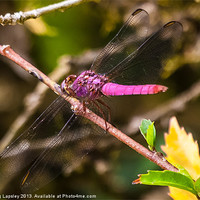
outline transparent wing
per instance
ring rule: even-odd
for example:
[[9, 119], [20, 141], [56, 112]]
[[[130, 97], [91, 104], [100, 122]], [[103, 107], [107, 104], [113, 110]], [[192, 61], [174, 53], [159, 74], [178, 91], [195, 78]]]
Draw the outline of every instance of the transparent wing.
[[147, 39], [138, 49], [121, 62], [120, 62], [113, 68], [108, 71], [106, 75], [111, 79], [118, 83], [125, 84], [141, 84], [152, 83], [156, 81], [162, 71], [162, 68], [167, 58], [173, 53], [174, 47], [179, 40], [182, 33], [182, 24], [175, 21], [171, 21], [163, 26], [160, 30]]
[[0, 180], [3, 178], [7, 178], [12, 175], [21, 170], [28, 165], [37, 158], [42, 149], [46, 148], [50, 143], [55, 134], [58, 133], [71, 116], [73, 113], [69, 107], [67, 102], [63, 98], [59, 97], [37, 118], [37, 119], [31, 126], [12, 143], [0, 154]]
[[85, 118], [78, 116], [77, 117], [74, 113], [69, 120], [57, 136], [58, 137], [54, 138], [48, 147], [38, 158], [25, 176], [22, 182], [22, 191], [28, 193], [33, 192], [37, 190], [48, 183], [56, 177], [62, 172], [62, 167], [68, 167], [74, 164], [79, 161], [93, 149], [97, 144], [103, 135], [104, 135], [105, 131]]
[[147, 12], [145, 10], [141, 9], [137, 9], [128, 19], [115, 37], [110, 41], [96, 58], [93, 63], [91, 67], [91, 70], [95, 71], [96, 73], [105, 74], [113, 69], [119, 63], [123, 60], [129, 55], [137, 49], [136, 47], [138, 47], [145, 39], [146, 38], [149, 25], [149, 16]]

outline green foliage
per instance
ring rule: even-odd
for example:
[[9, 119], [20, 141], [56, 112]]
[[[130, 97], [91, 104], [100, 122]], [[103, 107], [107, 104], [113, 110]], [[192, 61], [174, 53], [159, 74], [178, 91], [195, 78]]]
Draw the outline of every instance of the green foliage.
[[[138, 183], [148, 185], [169, 186], [175, 187], [181, 189], [188, 191], [194, 194], [195, 195], [200, 195], [200, 178], [195, 182], [190, 175], [186, 169], [180, 165], [177, 164], [176, 166], [179, 170], [179, 172], [175, 172], [166, 170], [162, 171], [158, 171], [152, 170], [148, 171], [148, 174], [143, 174], [139, 176], [141, 177], [133, 182], [133, 183], [138, 184]], [[156, 136], [156, 131], [154, 126], [154, 122], [152, 122], [149, 120], [144, 119], [141, 123], [140, 127], [139, 127], [142, 134], [146, 140], [151, 150], [154, 149], [154, 145]]]
[[191, 179], [192, 182], [194, 180], [192, 178], [186, 169], [180, 165], [176, 165], [176, 166], [179, 170], [179, 171], [182, 175], [186, 176], [190, 179]]
[[200, 178], [198, 178], [195, 183], [194, 186], [196, 191], [199, 197], [200, 195]]
[[192, 179], [190, 175], [186, 169], [179, 165], [177, 165], [179, 172], [175, 172], [167, 170], [161, 171], [150, 170], [149, 169], [148, 174], [141, 174], [139, 179], [138, 179], [132, 182], [138, 185], [138, 183], [148, 185], [166, 186], [170, 186], [185, 190], [190, 192], [196, 195], [200, 196], [200, 178], [199, 178], [195, 181]]
[[156, 136], [156, 130], [154, 124], [154, 122], [152, 122], [149, 120], [144, 119], [143, 121], [142, 119], [142, 122], [139, 128], [140, 128], [141, 134], [143, 135], [147, 142], [149, 146], [149, 149], [152, 150], [154, 149]]
[[[141, 184], [151, 185], [166, 186], [170, 186], [186, 190], [196, 195], [197, 195], [197, 193], [194, 182], [192, 179], [187, 176], [184, 175], [180, 172], [175, 172], [166, 170], [162, 171], [155, 171], [151, 170], [153, 171], [148, 171], [148, 174], [144, 174], [140, 175], [139, 182]], [[197, 183], [198, 187], [199, 189], [199, 183]]]

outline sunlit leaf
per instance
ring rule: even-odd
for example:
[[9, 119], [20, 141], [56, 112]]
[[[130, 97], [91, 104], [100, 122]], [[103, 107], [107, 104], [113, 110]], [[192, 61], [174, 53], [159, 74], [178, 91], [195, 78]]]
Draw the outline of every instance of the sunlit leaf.
[[150, 149], [153, 150], [153, 149], [155, 145], [156, 134], [156, 130], [154, 125], [154, 121], [151, 125], [150, 124], [147, 130], [147, 135], [146, 139]]
[[[189, 173], [191, 177], [195, 180], [197, 180], [200, 176], [200, 165], [199, 148], [197, 143], [193, 138], [191, 133], [187, 134], [183, 127], [181, 129], [175, 117], [174, 117], [170, 119], [169, 133], [165, 135], [165, 146], [162, 146], [162, 150], [167, 154], [166, 158], [169, 162], [173, 164], [179, 168], [179, 165], [183, 166]], [[198, 199], [193, 195], [183, 190], [179, 190], [175, 188], [170, 187], [170, 196], [175, 199], [181, 199], [179, 196], [184, 197], [183, 199]]]
[[179, 170], [179, 174], [180, 173], [186, 176], [192, 180], [193, 181], [192, 177], [190, 175], [186, 169], [180, 165], [178, 164], [176, 164], [176, 166]]
[[174, 200], [187, 200], [185, 199], [190, 200], [198, 200], [196, 196], [197, 195], [192, 194], [192, 193], [185, 190], [180, 189], [173, 187], [169, 187], [170, 195]]
[[152, 122], [149, 120], [143, 119], [145, 120], [142, 120], [140, 127], [139, 126], [141, 132], [148, 144], [150, 149], [153, 150], [153, 149], [155, 145], [156, 134], [156, 130], [154, 124], [154, 122]]
[[133, 182], [136, 183], [137, 183], [149, 185], [168, 186], [172, 186], [178, 188], [186, 190], [194, 194], [196, 194], [196, 192], [194, 188], [194, 183], [191, 179], [184, 175], [179, 172], [175, 172], [166, 170], [164, 171], [149, 171], [148, 174], [144, 174], [140, 175], [139, 181], [137, 178], [137, 182]]
[[172, 117], [170, 121], [169, 133], [165, 135], [165, 142], [166, 142], [165, 146], [162, 146], [162, 150], [166, 153], [167, 157], [166, 157], [169, 162], [174, 164], [178, 164], [182, 166], [187, 170], [194, 180], [195, 180], [200, 177], [200, 165], [199, 148], [197, 142], [193, 140], [192, 134], [191, 133], [187, 134], [184, 128], [180, 128], [178, 123], [175, 117]]
[[200, 178], [198, 178], [195, 183], [195, 189], [197, 192], [199, 197], [200, 195]]
[[141, 132], [144, 137], [145, 138], [146, 138], [147, 130], [150, 124], [151, 126], [152, 122], [149, 120], [143, 119], [145, 120], [142, 120], [140, 127], [139, 127]]

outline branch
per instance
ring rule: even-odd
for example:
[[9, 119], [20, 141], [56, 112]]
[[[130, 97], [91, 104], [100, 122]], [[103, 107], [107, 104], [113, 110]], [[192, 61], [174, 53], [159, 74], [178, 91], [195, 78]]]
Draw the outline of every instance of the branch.
[[137, 152], [158, 165], [159, 166], [164, 169], [174, 171], [178, 171], [174, 166], [169, 163], [161, 156], [158, 153], [150, 151], [143, 146], [138, 143], [107, 122], [105, 125], [105, 120], [98, 116], [87, 108], [84, 111], [82, 103], [76, 99], [65, 95], [62, 93], [59, 85], [44, 74], [35, 67], [29, 63], [12, 50], [9, 45], [5, 45], [1, 46], [0, 44], [0, 54], [10, 59], [32, 75], [34, 76], [44, 83], [50, 88], [57, 94], [61, 96], [67, 101], [71, 104], [77, 115], [80, 115], [88, 119], [96, 124], [108, 132], [119, 140], [126, 144]]
[[4, 15], [0, 15], [0, 24], [3, 25], [8, 25], [23, 24], [26, 20], [30, 19], [34, 19], [40, 17], [40, 16], [51, 12], [58, 11], [63, 11], [70, 8], [78, 5], [82, 3], [94, 1], [96, 2], [99, 0], [68, 0], [64, 1], [57, 3], [44, 7], [40, 8], [25, 12], [20, 11], [13, 14], [8, 13], [3, 16]]

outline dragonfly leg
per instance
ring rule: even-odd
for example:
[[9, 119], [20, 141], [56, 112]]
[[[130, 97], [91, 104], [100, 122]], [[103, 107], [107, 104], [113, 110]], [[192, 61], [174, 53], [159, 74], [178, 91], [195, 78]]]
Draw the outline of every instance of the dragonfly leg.
[[110, 108], [106, 103], [99, 99], [97, 99], [97, 101], [108, 109], [108, 122], [111, 122], [111, 109]]
[[83, 101], [83, 111], [86, 112], [86, 101]]
[[105, 114], [99, 105], [94, 101], [91, 102], [95, 105], [93, 106], [97, 106], [96, 107], [99, 111], [103, 117], [105, 121], [106, 132], [108, 129], [108, 128]]

